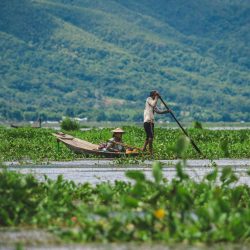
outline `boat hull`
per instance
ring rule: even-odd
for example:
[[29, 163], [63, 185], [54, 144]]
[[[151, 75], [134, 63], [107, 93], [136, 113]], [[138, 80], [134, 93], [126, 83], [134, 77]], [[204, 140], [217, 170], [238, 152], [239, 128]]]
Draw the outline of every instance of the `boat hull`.
[[61, 134], [53, 134], [57, 139], [58, 142], [62, 142], [64, 144], [71, 150], [76, 153], [88, 155], [91, 155], [102, 156], [106, 158], [126, 157], [129, 156], [137, 156], [140, 154], [137, 152], [128, 153], [118, 152], [114, 152], [99, 150], [98, 147], [100, 145], [90, 143], [86, 141], [76, 138], [73, 137], [69, 135], [60, 133]]

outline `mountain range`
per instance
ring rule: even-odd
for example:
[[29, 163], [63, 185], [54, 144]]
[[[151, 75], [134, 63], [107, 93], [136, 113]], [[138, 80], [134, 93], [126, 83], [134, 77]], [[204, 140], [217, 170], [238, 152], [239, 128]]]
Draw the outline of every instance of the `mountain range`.
[[[170, 107], [181, 120], [218, 121], [250, 121], [250, 2], [245, 0], [87, 0], [0, 0], [0, 120], [36, 120], [39, 116], [44, 120], [60, 120], [62, 116], [77, 117], [98, 121], [142, 121], [145, 100], [152, 89], [157, 89]], [[171, 119], [166, 114], [157, 118], [163, 120]]]

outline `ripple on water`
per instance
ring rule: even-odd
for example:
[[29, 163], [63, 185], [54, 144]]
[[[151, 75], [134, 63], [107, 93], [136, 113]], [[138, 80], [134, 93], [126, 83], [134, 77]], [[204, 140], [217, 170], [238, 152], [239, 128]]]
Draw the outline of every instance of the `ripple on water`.
[[[40, 166], [42, 165], [32, 166], [13, 166], [9, 165], [9, 170], [14, 171], [18, 171], [25, 174], [32, 173], [40, 180], [43, 180], [45, 175], [52, 179], [56, 179], [61, 174], [65, 179], [74, 181], [78, 183], [82, 183], [87, 182], [95, 184], [105, 181], [109, 181], [113, 182], [119, 180], [128, 181], [129, 179], [125, 177], [125, 172], [130, 169], [143, 171], [147, 177], [147, 178], [152, 179], [151, 166], [153, 162], [147, 161], [139, 165], [132, 165], [128, 166], [116, 165], [110, 160], [103, 160], [99, 161], [93, 160], [83, 160], [85, 161], [63, 162], [54, 162], [50, 165]], [[244, 183], [250, 185], [250, 177], [246, 173], [250, 166], [250, 160], [246, 159], [237, 160], [227, 159], [215, 160], [218, 165], [219, 170], [227, 166], [231, 166], [236, 175], [240, 178], [238, 183], [242, 184]], [[199, 181], [212, 170], [210, 160], [188, 160], [187, 165], [184, 169], [187, 174], [193, 179]], [[174, 166], [179, 160], [171, 161], [164, 160], [166, 161], [160, 161], [164, 163], [163, 171], [164, 177], [170, 180], [176, 177], [176, 171]]]

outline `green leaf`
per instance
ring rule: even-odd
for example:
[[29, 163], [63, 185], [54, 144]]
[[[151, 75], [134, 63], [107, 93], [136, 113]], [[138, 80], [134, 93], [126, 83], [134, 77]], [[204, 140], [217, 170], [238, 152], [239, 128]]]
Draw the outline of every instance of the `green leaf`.
[[162, 164], [159, 162], [154, 162], [153, 164], [152, 173], [155, 180], [155, 183], [159, 184], [162, 180], [163, 176], [162, 169]]
[[220, 147], [224, 154], [224, 157], [229, 157], [230, 156], [229, 151], [229, 146], [228, 139], [223, 139], [220, 143]]
[[137, 182], [134, 186], [134, 188], [132, 190], [133, 195], [137, 196], [138, 197], [143, 196], [143, 193], [144, 195], [146, 189], [144, 183], [142, 182]]
[[189, 137], [188, 139], [186, 136], [180, 136], [177, 141], [176, 144], [176, 152], [179, 157], [183, 157], [185, 152], [187, 149], [190, 143]]
[[247, 175], [249, 175], [250, 177], [250, 169], [247, 170]]
[[142, 171], [134, 170], [130, 170], [125, 173], [125, 174], [128, 178], [138, 181], [144, 181], [145, 179], [145, 175]]
[[122, 198], [122, 203], [124, 206], [128, 206], [129, 207], [134, 208], [138, 207], [138, 200], [134, 198], [133, 197], [128, 195], [124, 195]]
[[232, 171], [231, 167], [226, 167], [222, 169], [222, 173], [220, 179], [223, 183], [224, 182], [229, 178], [232, 173]]
[[237, 181], [238, 179], [238, 178], [233, 172], [231, 167], [225, 167], [224, 169], [223, 167], [222, 173], [220, 179], [224, 184], [225, 185], [229, 185], [229, 184]]
[[205, 177], [207, 180], [211, 182], [212, 181], [216, 181], [218, 174], [218, 170], [216, 167], [212, 172], [208, 173]]
[[189, 179], [189, 177], [183, 170], [183, 168], [180, 162], [176, 165], [176, 169], [177, 175], [180, 179], [181, 180]]

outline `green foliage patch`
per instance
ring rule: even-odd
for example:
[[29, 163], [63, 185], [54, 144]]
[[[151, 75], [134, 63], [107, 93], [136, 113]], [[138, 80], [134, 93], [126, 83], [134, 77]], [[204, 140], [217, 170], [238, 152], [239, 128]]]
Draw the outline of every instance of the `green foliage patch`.
[[125, 174], [132, 182], [117, 181], [113, 183], [105, 182], [92, 186], [87, 183], [77, 185], [73, 182], [64, 180], [61, 175], [55, 181], [45, 178], [44, 182], [39, 182], [31, 175], [24, 175], [4, 169], [0, 171], [0, 225], [6, 227], [22, 227], [27, 226], [37, 228], [47, 228], [66, 241], [71, 242], [128, 242], [132, 241], [149, 242], [153, 241], [170, 243], [177, 242], [187, 242], [191, 243], [198, 242], [214, 243], [219, 242], [234, 242], [249, 243], [250, 238], [249, 223], [250, 204], [249, 200], [250, 188], [246, 185], [230, 185], [238, 182], [231, 168], [225, 168], [220, 175], [216, 167], [200, 182], [194, 181], [184, 172], [182, 162], [176, 166], [176, 176], [171, 182], [163, 177], [160, 163], [154, 162], [152, 170], [153, 180], [147, 179], [142, 171], [129, 171]]
[[60, 125], [61, 127], [61, 129], [69, 131], [72, 130], [78, 130], [80, 127], [79, 122], [76, 121], [71, 119], [68, 117], [67, 117], [64, 119], [63, 120]]
[[[51, 134], [57, 132], [51, 129], [40, 129], [28, 128], [8, 129], [0, 126], [0, 161], [18, 160], [23, 161], [31, 160], [36, 161], [63, 160], [71, 160], [79, 158], [90, 157], [88, 156], [76, 154], [71, 151], [63, 144], [58, 145], [55, 137]], [[192, 128], [187, 130], [191, 137], [206, 157], [210, 159], [227, 158], [250, 158], [250, 130], [218, 130], [196, 129]], [[189, 142], [179, 129], [155, 128], [154, 153], [154, 159], [175, 159], [179, 157], [193, 159], [200, 157], [192, 147]], [[86, 140], [90, 142], [98, 144], [106, 141], [112, 137], [111, 128], [106, 128], [100, 129], [94, 128], [87, 131], [64, 131], [78, 138]], [[142, 148], [145, 138], [145, 133], [143, 127], [129, 126], [122, 127], [126, 132], [123, 138], [124, 143]], [[147, 154], [134, 159], [134, 162], [148, 158]], [[131, 158], [120, 159], [121, 164]]]

